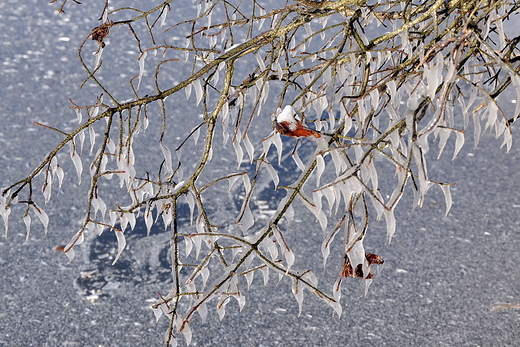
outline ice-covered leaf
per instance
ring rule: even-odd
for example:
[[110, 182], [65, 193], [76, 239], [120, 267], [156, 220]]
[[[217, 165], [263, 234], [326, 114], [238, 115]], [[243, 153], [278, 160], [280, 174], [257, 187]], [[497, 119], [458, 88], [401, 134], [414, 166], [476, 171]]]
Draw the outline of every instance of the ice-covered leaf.
[[94, 150], [96, 134], [95, 130], [93, 126], [89, 126], [88, 130], [89, 134], [90, 148], [90, 154], [92, 157], [93, 150]]
[[190, 225], [193, 225], [193, 218], [195, 210], [195, 198], [192, 192], [189, 192], [189, 193], [185, 195], [186, 203], [187, 201], [190, 211]]
[[438, 129], [439, 133], [439, 153], [437, 158], [438, 160], [441, 156], [447, 141], [450, 135], [452, 130], [451, 129], [441, 128], [440, 128]]
[[268, 161], [263, 161], [263, 165], [267, 170], [269, 173], [274, 184], [274, 189], [276, 190], [278, 186], [279, 182], [278, 172], [272, 167], [271, 163], [267, 162]]
[[69, 264], [73, 260], [75, 256], [75, 252], [73, 248], [70, 249], [66, 252], [65, 253], [69, 260]]
[[295, 255], [294, 254], [286, 242], [283, 236], [283, 235], [279, 229], [275, 224], [272, 229], [276, 239], [279, 245], [281, 252], [285, 259], [287, 264], [286, 271], [287, 272], [289, 271], [293, 264], [295, 259]]
[[481, 133], [480, 114], [477, 112], [473, 114], [474, 130], [474, 147], [475, 149], [478, 145]]
[[235, 183], [240, 177], [240, 175], [234, 175], [230, 177], [229, 176], [228, 181], [229, 185], [228, 192], [232, 192], [231, 191]]
[[185, 339], [187, 345], [190, 345], [192, 338], [192, 332], [188, 322], [184, 322], [183, 325], [182, 330], [179, 332], [182, 332]]
[[248, 154], [250, 161], [250, 163], [252, 163], [254, 159], [254, 147], [251, 142], [247, 133], [243, 140], [244, 145]]
[[154, 315], [156, 322], [158, 322], [163, 313], [162, 309], [159, 307], [151, 307], [154, 314]]
[[77, 137], [79, 141], [79, 145], [80, 149], [79, 152], [82, 153], [83, 151], [85, 136], [85, 131], [80, 131], [82, 132], [78, 133]]
[[153, 218], [152, 207], [150, 204], [148, 207], [147, 205], [146, 211], [144, 216], [147, 229], [147, 236], [149, 236], [151, 229], [152, 226], [154, 222], [153, 223]]
[[70, 151], [70, 155], [76, 170], [78, 177], [78, 184], [81, 184], [81, 176], [83, 169], [83, 167], [82, 162], [80, 157], [76, 151], [72, 140], [70, 143], [69, 141]]
[[39, 207], [36, 203], [34, 203], [30, 206], [32, 206], [33, 210], [43, 225], [44, 227], [44, 233], [47, 234], [48, 228], [49, 218], [45, 211]]
[[281, 163], [283, 147], [283, 144], [279, 133], [275, 131], [274, 133], [273, 133], [267, 138], [263, 141], [263, 153], [268, 154], [269, 149], [272, 143], [273, 144], [274, 144], [277, 150], [278, 158], [278, 165], [282, 164]]
[[51, 172], [48, 169], [45, 174], [45, 181], [42, 187], [42, 193], [44, 197], [45, 203], [46, 204], [49, 202], [52, 194], [52, 185], [53, 181]]
[[203, 282], [202, 287], [204, 288], [205, 287], [210, 274], [210, 271], [208, 267], [204, 265], [200, 271], [201, 276], [203, 280]]
[[452, 160], [455, 160], [456, 157], [459, 152], [463, 146], [465, 141], [464, 132], [460, 131], [456, 131], [455, 133], [456, 135], [456, 139], [454, 152]]
[[332, 243], [336, 234], [337, 234], [343, 224], [345, 217], [345, 215], [339, 222], [335, 229], [328, 233], [328, 235], [327, 235], [322, 243], [321, 249], [323, 257], [323, 265], [325, 269], [326, 262], [330, 253], [330, 246]]
[[440, 187], [443, 192], [445, 199], [446, 207], [446, 211], [445, 216], [447, 216], [452, 205], [452, 199], [450, 189], [451, 185], [445, 185], [441, 184]]
[[137, 84], [136, 90], [140, 90], [139, 89], [144, 72], [145, 60], [147, 56], [147, 51], [146, 51], [142, 53], [138, 59], [139, 65], [138, 83]]
[[207, 306], [205, 302], [202, 302], [197, 309], [197, 311], [199, 314], [201, 318], [201, 320], [203, 324], [205, 323], [207, 318], [208, 312]]
[[303, 287], [299, 281], [297, 280], [293, 280], [292, 289], [292, 291], [297, 301], [299, 306], [299, 310], [298, 317], [301, 316], [303, 303], [304, 294], [303, 291]]
[[0, 203], [0, 213], [2, 216], [4, 224], [5, 230], [5, 237], [7, 237], [8, 231], [8, 221], [11, 210], [8, 206], [8, 208], [6, 208], [5, 203]]
[[239, 169], [243, 160], [243, 155], [244, 153], [239, 141], [238, 138], [234, 141], [232, 142], [235, 152], [236, 157], [238, 164], [237, 168]]
[[224, 317], [226, 312], [226, 308], [225, 308], [229, 301], [229, 297], [227, 296], [221, 296], [221, 297], [217, 306], [217, 312], [221, 321]]
[[267, 285], [269, 278], [269, 267], [267, 266], [265, 266], [261, 268], [261, 273], [262, 271], [264, 281], [264, 285]]
[[247, 280], [248, 289], [250, 289], [250, 287], [254, 278], [254, 275], [255, 271], [250, 271], [245, 274], [246, 282]]
[[240, 227], [243, 232], [246, 233], [248, 229], [252, 227], [254, 224], [254, 218], [250, 208], [248, 205], [247, 201], [245, 201], [241, 212], [241, 216], [239, 220], [237, 220], [237, 223]]
[[162, 143], [164, 142], [160, 142], [160, 148], [162, 152], [165, 162], [166, 176], [170, 176], [173, 172], [173, 168], [172, 157], [171, 152], [167, 146]]
[[24, 214], [23, 219], [23, 221], [26, 227], [26, 237], [25, 241], [27, 241], [29, 240], [31, 225], [31, 218], [28, 212], [28, 211]]
[[170, 9], [168, 5], [165, 5], [162, 10], [162, 12], [159, 19], [160, 25], [160, 27], [163, 27], [165, 23], [167, 16], [168, 13]]
[[200, 79], [197, 79], [192, 83], [195, 90], [196, 96], [196, 105], [197, 107], [200, 103], [203, 97], [203, 90]]
[[118, 244], [116, 257], [115, 258], [112, 264], [113, 265], [116, 263], [120, 256], [126, 245], [126, 240], [123, 232], [117, 231], [115, 231], [116, 236]]
[[296, 150], [292, 155], [292, 157], [298, 167], [301, 171], [304, 171], [305, 169], [305, 165], [300, 158]]
[[385, 210], [384, 213], [387, 229], [387, 235], [389, 242], [390, 243], [396, 228], [396, 221], [394, 213], [394, 209], [389, 209], [391, 210]]
[[316, 186], [320, 186], [320, 180], [323, 173], [325, 169], [325, 162], [323, 156], [324, 155], [319, 154], [316, 156], [317, 166], [316, 185]]

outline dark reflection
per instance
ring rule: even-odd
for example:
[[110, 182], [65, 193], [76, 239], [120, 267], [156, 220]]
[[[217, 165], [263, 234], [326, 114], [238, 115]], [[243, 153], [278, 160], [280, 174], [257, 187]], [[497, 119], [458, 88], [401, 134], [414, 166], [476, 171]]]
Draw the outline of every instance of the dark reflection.
[[[171, 271], [171, 254], [169, 244], [171, 233], [170, 229], [166, 230], [160, 218], [152, 228], [149, 237], [143, 218], [139, 218], [133, 230], [127, 229], [125, 233], [127, 244], [125, 249], [116, 263], [112, 264], [117, 254], [117, 240], [113, 231], [105, 230], [101, 236], [93, 237], [85, 241], [87, 243], [85, 259], [86, 264], [80, 267], [80, 271], [74, 283], [80, 295], [93, 302], [99, 299], [108, 297], [124, 286], [129, 286], [133, 287], [156, 284], [167, 285], [172, 282]], [[183, 216], [190, 216], [187, 206], [180, 204], [179, 209], [179, 225], [188, 225], [190, 220]], [[189, 271], [183, 268], [183, 273]]]

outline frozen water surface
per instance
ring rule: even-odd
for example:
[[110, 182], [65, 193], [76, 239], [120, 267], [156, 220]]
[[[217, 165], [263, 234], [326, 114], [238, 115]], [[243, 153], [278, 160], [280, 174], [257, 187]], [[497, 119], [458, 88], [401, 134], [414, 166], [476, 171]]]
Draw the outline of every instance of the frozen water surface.
[[[386, 244], [385, 223], [375, 224], [364, 246], [386, 259], [365, 297], [360, 297], [364, 290], [361, 283], [352, 279], [344, 295], [349, 296], [341, 320], [332, 316], [332, 310], [314, 298], [304, 300], [301, 317], [288, 280], [276, 285], [274, 277], [266, 287], [258, 275], [246, 295], [246, 305], [240, 314], [234, 301], [229, 304], [222, 323], [212, 306], [206, 324], [192, 323], [194, 346], [514, 346], [520, 341], [520, 311], [514, 309], [491, 311], [492, 304], [520, 302], [520, 272], [517, 261], [520, 247], [519, 192], [520, 151], [516, 139], [508, 155], [499, 143], [486, 134], [475, 151], [467, 144], [452, 163], [447, 156], [439, 161], [430, 161], [430, 175], [456, 184], [452, 193], [454, 204], [446, 218], [442, 191], [434, 190], [427, 196], [423, 207], [409, 217], [410, 199], [403, 201], [397, 211], [398, 226], [391, 245]], [[69, 174], [61, 195], [54, 198], [46, 210], [51, 218], [48, 235], [34, 222], [30, 240], [24, 243], [25, 229], [19, 210], [11, 216], [9, 238], [0, 240], [0, 346], [161, 346], [167, 323], [164, 318], [156, 323], [150, 306], [158, 292], [166, 293], [170, 283], [168, 245], [169, 235], [160, 226], [154, 227], [147, 238], [143, 220], [127, 237], [127, 248], [113, 267], [112, 262], [117, 251], [117, 242], [112, 232], [106, 232], [100, 237], [86, 239], [72, 263], [54, 248], [66, 243], [77, 230], [85, 203], [82, 199], [72, 165], [64, 165]], [[77, 59], [77, 47], [97, 22], [103, 1], [93, 7], [71, 8], [61, 17], [46, 1], [1, 1], [0, 6], [0, 73], [2, 106], [0, 110], [0, 185], [4, 186], [27, 173], [52, 147], [60, 138], [57, 134], [33, 125], [34, 121], [72, 128], [76, 121], [67, 99], [88, 102], [90, 84], [85, 86], [86, 93], [76, 91], [85, 76]], [[306, 228], [311, 215], [297, 212], [289, 238], [302, 256], [321, 265], [321, 234], [320, 227]], [[272, 181], [266, 178], [254, 213], [269, 215], [276, 206], [271, 200], [274, 195]], [[241, 203], [233, 204], [235, 191], [229, 195], [215, 194], [217, 208], [236, 213]], [[119, 65], [132, 64], [138, 70], [137, 54], [121, 54]], [[114, 68], [115, 77], [131, 76], [131, 71]], [[338, 270], [329, 258], [327, 271], [334, 275]]]

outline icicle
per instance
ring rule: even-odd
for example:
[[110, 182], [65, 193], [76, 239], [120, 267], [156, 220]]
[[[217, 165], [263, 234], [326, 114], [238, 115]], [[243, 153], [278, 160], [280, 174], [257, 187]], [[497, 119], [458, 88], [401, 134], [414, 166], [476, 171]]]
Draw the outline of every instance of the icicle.
[[459, 152], [463, 146], [465, 141], [464, 133], [461, 131], [457, 131], [455, 132], [456, 136], [456, 139], [454, 152], [452, 160], [455, 160], [456, 157]]
[[445, 198], [446, 208], [445, 216], [447, 216], [452, 205], [452, 199], [450, 189], [451, 186], [449, 185], [442, 185], [441, 183], [440, 187], [443, 192]]
[[138, 81], [137, 85], [136, 90], [140, 90], [139, 89], [144, 72], [144, 66], [145, 60], [147, 56], [147, 52], [146, 51], [142, 53], [138, 59], [139, 67]]
[[192, 83], [195, 89], [196, 95], [196, 105], [197, 107], [200, 103], [203, 97], [203, 90], [200, 79], [197, 79]]
[[117, 238], [118, 243], [118, 247], [116, 256], [112, 264], [113, 265], [116, 263], [120, 256], [122, 252], [126, 245], [126, 240], [123, 232], [116, 231], [115, 233]]
[[303, 298], [303, 286], [299, 285], [299, 281], [297, 280], [293, 280], [292, 290], [297, 302], [298, 302], [299, 308], [299, 312], [298, 317], [300, 317], [302, 312]]
[[163, 27], [165, 24], [165, 20], [166, 22], [167, 15], [169, 11], [169, 6], [164, 6], [159, 20], [160, 22], [160, 27]]
[[34, 203], [31, 205], [35, 213], [43, 225], [44, 227], [44, 233], [47, 234], [48, 228], [49, 218], [48, 216], [43, 209], [42, 209], [35, 203]]
[[74, 147], [74, 140], [73, 140], [69, 143], [70, 151], [70, 155], [78, 175], [78, 184], [81, 184], [81, 176], [83, 168], [81, 159], [77, 153]]

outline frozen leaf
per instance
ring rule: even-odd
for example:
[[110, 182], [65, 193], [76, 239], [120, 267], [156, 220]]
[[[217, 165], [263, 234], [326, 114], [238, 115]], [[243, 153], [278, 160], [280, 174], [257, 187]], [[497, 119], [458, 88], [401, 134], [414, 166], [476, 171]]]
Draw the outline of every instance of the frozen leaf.
[[138, 59], [139, 65], [139, 70], [138, 81], [137, 85], [136, 90], [140, 90], [139, 89], [144, 72], [145, 58], [146, 60], [147, 55], [147, 51], [146, 51], [142, 53]]
[[11, 210], [10, 208], [6, 208], [5, 204], [4, 203], [0, 203], [0, 212], [2, 216], [4, 222], [5, 232], [5, 237], [7, 237], [8, 229], [8, 220]]
[[229, 301], [229, 297], [225, 296], [221, 296], [221, 297], [217, 306], [217, 312], [219, 316], [219, 318], [222, 322], [223, 317], [224, 318], [226, 311], [225, 307]]
[[74, 145], [72, 140], [70, 143], [69, 141], [70, 151], [70, 155], [78, 175], [78, 184], [81, 184], [81, 176], [83, 168], [81, 159], [77, 153]]
[[65, 246], [64, 251], [68, 258], [70, 263], [73, 259], [75, 255], [74, 251], [73, 246], [82, 244], [84, 240], [83, 230], [79, 230], [67, 245]]
[[250, 163], [252, 163], [254, 159], [254, 148], [247, 134], [246, 135], [243, 140], [246, 150], [250, 159]]
[[75, 252], [73, 248], [71, 248], [71, 249], [65, 252], [65, 253], [69, 260], [69, 264], [73, 260], [75, 256]]
[[236, 157], [238, 164], [237, 168], [239, 169], [243, 160], [243, 155], [244, 153], [239, 141], [238, 137], [232, 143], [234, 148]]
[[158, 322], [163, 313], [162, 309], [158, 307], [154, 308], [155, 307], [151, 307], [154, 314], [154, 316], [156, 320], [156, 322]]
[[187, 201], [190, 211], [190, 225], [193, 225], [193, 218], [195, 210], [195, 198], [192, 192], [191, 191], [185, 195], [186, 203]]
[[291, 249], [290, 249], [278, 227], [274, 224], [272, 229], [280, 248], [282, 254], [285, 258], [287, 264], [286, 271], [287, 272], [288, 272], [293, 264], [294, 264], [295, 256]]
[[246, 301], [246, 298], [239, 290], [238, 293], [235, 295], [234, 296], [237, 301], [239, 305], [239, 310], [242, 311], [242, 310], [245, 305]]
[[192, 241], [195, 246], [196, 252], [196, 258], [197, 260], [201, 249], [202, 239], [202, 238], [196, 235], [192, 235], [191, 238]]
[[479, 141], [481, 132], [481, 126], [479, 118], [480, 118], [480, 114], [477, 112], [473, 114], [474, 130], [474, 150], [478, 145]]
[[173, 170], [172, 157], [171, 152], [167, 146], [166, 146], [161, 142], [160, 141], [160, 146], [163, 156], [165, 160], [166, 176], [171, 176], [169, 175], [173, 174]]
[[502, 148], [505, 144], [506, 146], [506, 151], [509, 152], [512, 146], [512, 133], [510, 128], [508, 127], [504, 132], [504, 140], [501, 146]]
[[205, 302], [202, 302], [197, 309], [197, 311], [199, 314], [201, 318], [201, 320], [203, 324], [206, 322], [208, 311], [207, 306]]
[[316, 156], [317, 166], [316, 185], [316, 186], [320, 186], [320, 180], [323, 173], [325, 169], [325, 162], [323, 156], [324, 155], [319, 154]]
[[343, 217], [338, 224], [335, 229], [328, 233], [328, 234], [322, 243], [321, 249], [324, 261], [323, 264], [324, 269], [326, 265], [326, 262], [330, 253], [330, 245], [331, 245], [333, 241], [335, 236], [340, 229], [344, 221], [344, 217]]
[[447, 216], [452, 205], [452, 199], [450, 189], [451, 186], [449, 185], [442, 185], [441, 183], [440, 187], [443, 192], [445, 199], [446, 207], [446, 211], [445, 216]]
[[85, 131], [81, 131], [77, 136], [77, 137], [79, 140], [80, 153], [84, 152], [83, 151], [85, 136]]
[[96, 133], [94, 128], [93, 126], [89, 126], [88, 130], [89, 134], [90, 148], [90, 155], [92, 156], [93, 151], [95, 144]]
[[294, 213], [295, 215], [294, 209], [292, 205], [292, 204], [287, 208], [286, 212], [284, 216], [287, 223], [287, 227], [289, 227], [294, 218]]
[[455, 133], [456, 135], [456, 139], [454, 153], [452, 160], [455, 160], [456, 157], [459, 152], [463, 146], [465, 141], [464, 132], [460, 131], [456, 131]]
[[262, 273], [263, 275], [264, 281], [264, 285], [267, 285], [269, 278], [269, 267], [267, 266], [265, 266], [261, 268]]
[[387, 234], [389, 242], [390, 243], [396, 228], [396, 221], [393, 208], [389, 210], [385, 210], [384, 213], [387, 229]]
[[299, 310], [298, 317], [300, 317], [302, 312], [303, 298], [303, 286], [301, 286], [298, 280], [293, 280], [292, 289], [292, 291], [297, 301], [299, 306]]
[[189, 237], [184, 237], [185, 247], [185, 253], [186, 259], [190, 255], [193, 245], [192, 239]]
[[274, 261], [277, 260], [278, 256], [278, 248], [276, 247], [276, 243], [274, 239], [273, 239], [271, 235], [270, 237], [266, 237], [262, 242], [261, 244], [263, 248], [269, 252], [272, 260]]
[[205, 287], [210, 274], [210, 271], [208, 267], [207, 266], [203, 266], [200, 272], [200, 273], [202, 277], [203, 281], [203, 288]]
[[38, 205], [34, 203], [31, 205], [35, 213], [43, 225], [44, 227], [44, 233], [47, 234], [48, 228], [49, 218], [45, 211], [38, 206]]
[[492, 126], [496, 123], [498, 116], [498, 107], [496, 104], [496, 102], [491, 102], [487, 108], [488, 114], [488, 120], [485, 125], [484, 132], [485, 132]]
[[82, 116], [81, 109], [77, 107], [76, 106], [75, 110], [77, 118], [79, 124], [81, 124], [82, 120]]
[[99, 66], [101, 62], [101, 57], [104, 50], [105, 49], [101, 46], [100, 45], [98, 49], [95, 53], [96, 58], [95, 63], [94, 70], [96, 70]]
[[31, 218], [28, 212], [28, 211], [24, 214], [23, 219], [23, 221], [26, 227], [26, 237], [25, 241], [28, 241], [30, 234], [31, 222]]
[[159, 23], [160, 21], [160, 27], [163, 27], [165, 23], [167, 16], [167, 15], [169, 11], [169, 6], [164, 6], [162, 10], [162, 12], [160, 16]]
[[53, 181], [51, 172], [50, 171], [46, 171], [45, 178], [45, 182], [42, 187], [42, 193], [44, 197], [45, 201], [45, 204], [47, 204], [50, 200], [52, 192], [52, 185]]
[[250, 287], [254, 278], [254, 275], [255, 271], [250, 271], [245, 274], [246, 282], [247, 280], [248, 289], [250, 289]]
[[228, 180], [229, 185], [228, 192], [232, 192], [231, 191], [235, 183], [240, 177], [240, 175], [236, 175], [229, 177]]
[[145, 222], [147, 229], [147, 236], [151, 235], [150, 234], [151, 228], [154, 222], [153, 221], [153, 216], [152, 209], [151, 205], [148, 205], [146, 209], [145, 216]]
[[196, 105], [197, 107], [200, 103], [203, 97], [203, 90], [200, 79], [198, 79], [193, 82], [194, 89], [195, 87], [196, 99]]
[[282, 141], [280, 135], [280, 133], [276, 132], [274, 132], [267, 138], [263, 141], [263, 152], [267, 155], [271, 144], [274, 144], [277, 150], [278, 158], [278, 165], [282, 164], [281, 163], [283, 147]]
[[438, 160], [441, 156], [447, 141], [451, 133], [451, 131], [450, 129], [442, 128], [438, 128], [439, 136], [439, 153], [437, 158]]
[[117, 239], [118, 243], [118, 247], [116, 256], [112, 264], [113, 265], [116, 263], [120, 256], [126, 245], [126, 240], [123, 232], [117, 231], [115, 232]]
[[185, 95], [187, 100], [189, 100], [189, 99], [191, 95], [192, 88], [192, 84], [190, 84], [185, 87]]
[[254, 218], [249, 206], [248, 206], [247, 202], [245, 202], [242, 210], [240, 219], [237, 222], [243, 232], [246, 233], [248, 229], [252, 227], [254, 224]]
[[272, 167], [271, 163], [267, 162], [268, 161], [263, 161], [263, 164], [269, 173], [274, 184], [274, 189], [276, 190], [278, 186], [279, 182], [279, 179], [277, 171]]
[[303, 171], [305, 170], [305, 166], [301, 159], [300, 158], [296, 150], [292, 155], [292, 157], [298, 167], [301, 171]]
[[182, 332], [186, 341], [187, 346], [188, 345], [191, 343], [192, 337], [192, 332], [188, 322], [184, 322], [182, 328], [183, 329], [179, 332]]

